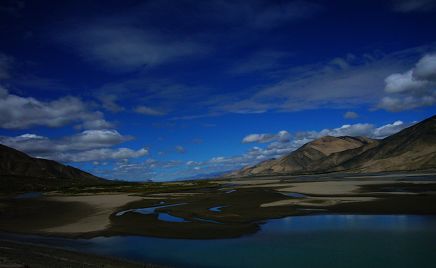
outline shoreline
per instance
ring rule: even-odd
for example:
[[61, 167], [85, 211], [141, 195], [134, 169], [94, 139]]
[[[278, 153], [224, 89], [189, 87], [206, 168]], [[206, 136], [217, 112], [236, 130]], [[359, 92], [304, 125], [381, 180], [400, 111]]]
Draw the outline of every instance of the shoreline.
[[[39, 197], [26, 199], [0, 198], [0, 230], [6, 233], [29, 234], [42, 236], [74, 239], [130, 235], [183, 239], [208, 239], [235, 238], [255, 233], [259, 230], [262, 223], [272, 219], [279, 219], [284, 217], [326, 214], [372, 215], [389, 214], [393, 215], [406, 214], [423, 215], [436, 214], [436, 181], [406, 179], [400, 176], [391, 179], [381, 178], [374, 180], [357, 180], [354, 176], [335, 181], [330, 178], [320, 178], [316, 181], [301, 181], [293, 177], [279, 179], [275, 178], [258, 180], [223, 180], [199, 182], [157, 184], [157, 188], [143, 188], [135, 191], [121, 192], [109, 191], [114, 189], [109, 187], [100, 189], [100, 193], [89, 193], [85, 187], [81, 193], [46, 193]], [[142, 213], [133, 212], [138, 209], [154, 207], [165, 204], [155, 211]], [[181, 221], [162, 220], [162, 216], [168, 215]], [[217, 212], [209, 209], [218, 206], [223, 208]], [[116, 214], [120, 211], [131, 211], [121, 215]], [[176, 207], [170, 204], [181, 204]], [[293, 196], [296, 192], [300, 196]]]

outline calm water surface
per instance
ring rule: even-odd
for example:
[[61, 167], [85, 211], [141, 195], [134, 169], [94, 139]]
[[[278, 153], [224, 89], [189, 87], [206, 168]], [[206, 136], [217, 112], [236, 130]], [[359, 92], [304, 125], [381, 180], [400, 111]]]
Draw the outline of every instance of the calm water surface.
[[66, 247], [78, 250], [142, 261], [173, 265], [177, 267], [435, 267], [436, 261], [436, 216], [394, 215], [318, 215], [312, 216], [291, 217], [269, 221], [262, 226], [262, 230], [256, 234], [235, 239], [205, 240], [189, 240], [165, 239], [133, 236], [111, 237], [100, 237], [88, 240], [70, 240], [34, 237], [25, 239], [52, 244], [61, 244]]

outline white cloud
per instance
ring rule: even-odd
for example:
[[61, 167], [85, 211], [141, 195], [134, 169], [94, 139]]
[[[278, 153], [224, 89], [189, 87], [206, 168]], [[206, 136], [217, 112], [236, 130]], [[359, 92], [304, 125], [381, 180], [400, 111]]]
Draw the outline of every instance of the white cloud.
[[400, 92], [418, 90], [428, 85], [428, 81], [426, 81], [418, 80], [414, 79], [413, 70], [411, 70], [404, 73], [398, 73], [390, 75], [385, 79], [386, 86], [385, 87], [385, 91], [389, 93], [396, 93]]
[[359, 115], [355, 112], [351, 111], [347, 111], [344, 115], [344, 118], [349, 119], [355, 119], [359, 117]]
[[242, 143], [265, 143], [270, 142], [276, 140], [282, 142], [287, 142], [289, 139], [289, 132], [288, 132], [284, 130], [280, 131], [276, 134], [250, 134], [244, 137], [242, 141]]
[[135, 158], [145, 156], [149, 154], [148, 149], [142, 148], [138, 150], [134, 150], [127, 148], [109, 149], [111, 148], [104, 148], [100, 149], [96, 149], [74, 153], [62, 153], [62, 152], [54, 154], [55, 158], [59, 161], [66, 162], [83, 162], [105, 160], [115, 160]]
[[135, 108], [135, 112], [141, 114], [153, 116], [161, 116], [166, 114], [162, 112], [146, 106], [139, 106]]
[[436, 104], [436, 95], [434, 92], [432, 95], [424, 96], [389, 96], [382, 98], [381, 103], [380, 101], [379, 107], [387, 110], [393, 112], [398, 112], [406, 110], [409, 110], [421, 107], [430, 106]]
[[406, 124], [402, 121], [400, 121], [398, 120], [391, 124], [387, 124], [377, 128], [373, 130], [373, 132], [372, 136], [377, 138], [379, 137], [381, 138], [389, 136], [398, 132], [407, 127], [411, 126], [413, 124]]
[[375, 127], [373, 124], [365, 123], [361, 123], [350, 125], [345, 125], [335, 128], [325, 129], [318, 131], [301, 131], [289, 136], [288, 142], [281, 142], [277, 140], [271, 141], [264, 147], [254, 146], [245, 153], [241, 155], [225, 157], [225, 156], [214, 157], [205, 162], [191, 162], [187, 165], [191, 167], [194, 166], [206, 168], [208, 170], [220, 171], [237, 169], [248, 165], [252, 165], [264, 160], [281, 157], [299, 148], [303, 145], [315, 139], [325, 136], [363, 136], [380, 139], [396, 133], [407, 127], [411, 126], [411, 123], [405, 123], [401, 121], [395, 121], [394, 123], [383, 125], [379, 127]]
[[65, 97], [51, 101], [41, 101], [31, 97], [23, 97], [9, 93], [5, 88], [0, 85], [0, 127], [8, 129], [23, 129], [35, 126], [59, 127], [76, 122], [80, 122], [86, 126], [91, 127], [97, 122], [101, 128], [103, 122], [106, 127], [110, 124], [104, 121], [102, 113], [90, 111], [85, 103], [79, 99], [74, 97]]
[[97, 147], [117, 144], [131, 139], [131, 136], [125, 136], [121, 135], [118, 131], [114, 130], [87, 130], [68, 139], [73, 143], [80, 143], [89, 144]]
[[390, 135], [394, 134], [403, 129], [410, 126], [412, 124], [407, 124], [400, 121], [396, 121], [391, 124], [387, 124], [377, 128], [372, 124], [367, 123], [347, 124], [337, 128], [329, 129], [324, 129], [320, 131], [314, 131], [298, 132], [295, 136], [299, 139], [307, 140], [311, 140], [319, 138], [323, 136], [333, 136], [337, 137], [342, 136], [362, 136], [379, 139], [384, 138]]
[[271, 134], [249, 134], [243, 138], [242, 143], [248, 143], [261, 142], [259, 143], [265, 142], [269, 142], [273, 140], [275, 135]]
[[[79, 128], [88, 129], [108, 129], [113, 127], [113, 124], [112, 124], [104, 119], [94, 119], [96, 120], [91, 120], [83, 122], [84, 123], [78, 126]], [[99, 112], [96, 112], [96, 114], [99, 114]]]
[[399, 111], [412, 109], [424, 106], [431, 106], [436, 104], [436, 54], [427, 54], [421, 58], [415, 66], [415, 67], [403, 73], [397, 73], [389, 75], [385, 80], [385, 90], [389, 95], [383, 97], [378, 107], [394, 112]]
[[105, 168], [99, 167], [93, 170], [93, 173], [105, 177], [118, 179], [121, 178], [136, 181], [142, 181], [151, 179], [156, 180], [161, 180], [159, 179], [167, 180], [170, 178], [177, 178], [184, 175], [179, 171], [181, 170], [174, 170], [187, 164], [181, 161], [174, 160], [164, 161], [152, 159], [147, 159], [144, 161], [127, 160], [123, 159], [116, 162], [114, 168]]
[[304, 131], [296, 133], [291, 136], [287, 131], [282, 131], [275, 135], [277, 136], [281, 133], [286, 134], [288, 142], [281, 142], [277, 139], [266, 144], [262, 144], [251, 148], [243, 154], [232, 156], [217, 156], [205, 161], [162, 161], [151, 159], [142, 162], [120, 161], [114, 169], [108, 170], [94, 170], [96, 174], [108, 177], [120, 177], [138, 180], [150, 179], [157, 180], [168, 180], [168, 178], [183, 178], [202, 175], [207, 178], [207, 174], [218, 174], [241, 168], [245, 166], [252, 165], [264, 160], [281, 157], [297, 149], [306, 143], [325, 135], [333, 135], [337, 136], [350, 135], [363, 135], [375, 138], [381, 138], [395, 133], [406, 127], [412, 125], [399, 121], [393, 123], [384, 125], [377, 127], [371, 124], [364, 123], [351, 125], [346, 125], [335, 128], [325, 129], [318, 131]]
[[417, 79], [427, 81], [436, 81], [436, 54], [429, 54], [422, 57], [416, 65], [415, 69], [413, 70], [413, 74], [416, 80]]
[[296, 111], [327, 107], [348, 108], [352, 106], [377, 103], [383, 97], [383, 93], [380, 89], [384, 87], [384, 79], [392, 73], [396, 73], [410, 64], [411, 58], [415, 57], [420, 49], [416, 48], [386, 55], [364, 55], [360, 56], [348, 55], [342, 58], [336, 58], [332, 60], [276, 72], [269, 77], [274, 82], [261, 87], [254, 88], [251, 95], [233, 96], [230, 101], [217, 98], [216, 104], [211, 107], [211, 112], [222, 113], [261, 113], [271, 111]]
[[84, 159], [86, 152], [90, 152], [94, 155], [100, 152], [100, 158], [95, 160], [102, 160], [104, 154], [112, 158], [116, 156], [120, 156], [124, 151], [114, 151], [113, 149], [106, 149], [113, 146], [132, 139], [130, 136], [124, 136], [115, 130], [87, 130], [80, 133], [58, 139], [50, 139], [50, 138], [34, 134], [25, 134], [13, 137], [0, 136], [0, 143], [28, 153], [33, 156], [46, 158], [61, 161], [80, 159]]

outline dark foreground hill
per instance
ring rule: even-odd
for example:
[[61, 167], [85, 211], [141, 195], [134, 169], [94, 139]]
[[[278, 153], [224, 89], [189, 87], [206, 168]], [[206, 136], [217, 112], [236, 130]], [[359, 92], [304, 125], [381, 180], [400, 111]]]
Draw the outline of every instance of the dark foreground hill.
[[107, 181], [76, 168], [61, 164], [55, 161], [37, 158], [32, 157], [24, 153], [9, 147], [0, 144], [0, 191], [4, 192], [17, 191], [47, 190], [73, 186], [101, 184]]
[[262, 162], [254, 166], [248, 167], [236, 172], [231, 175], [238, 176], [265, 175], [284, 174], [309, 174], [329, 172], [374, 172], [427, 170], [436, 168], [436, 116], [434, 116], [381, 140], [376, 140], [364, 137], [336, 137], [326, 136], [308, 143], [304, 145], [297, 150], [281, 158]]

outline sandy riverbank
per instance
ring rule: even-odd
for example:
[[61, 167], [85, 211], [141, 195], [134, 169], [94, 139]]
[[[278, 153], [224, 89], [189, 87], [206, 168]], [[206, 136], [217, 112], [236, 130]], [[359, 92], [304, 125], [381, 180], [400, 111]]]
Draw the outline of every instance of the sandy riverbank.
[[[259, 230], [261, 222], [272, 218], [323, 213], [372, 214], [436, 214], [436, 182], [428, 177], [423, 180], [413, 179], [362, 179], [362, 180], [342, 178], [333, 180], [323, 178], [313, 179], [291, 177], [276, 179], [242, 179], [209, 181], [196, 183], [188, 182], [188, 187], [183, 187], [183, 183], [150, 185], [146, 188], [131, 189], [127, 192], [110, 193], [111, 188], [103, 189], [102, 193], [92, 193], [88, 192], [59, 194], [47, 193], [41, 197], [29, 199], [17, 199], [9, 196], [0, 199], [0, 231], [67, 237], [87, 237], [119, 235], [141, 235], [176, 238], [196, 238], [203, 239], [236, 237]], [[138, 209], [156, 206], [163, 204], [182, 204], [184, 205], [163, 207], [152, 213], [144, 214], [133, 212], [117, 216], [116, 212], [124, 210], [134, 211]], [[214, 207], [223, 207], [219, 212], [209, 210]]]
[[87, 195], [65, 196], [48, 197], [47, 200], [61, 202], [77, 202], [86, 204], [94, 209], [93, 213], [80, 218], [76, 221], [70, 223], [43, 229], [41, 229], [42, 232], [55, 233], [84, 233], [101, 231], [106, 229], [110, 224], [109, 216], [116, 211], [114, 210], [125, 205], [131, 202], [142, 200], [142, 197], [123, 194], [99, 194], [97, 195]]

